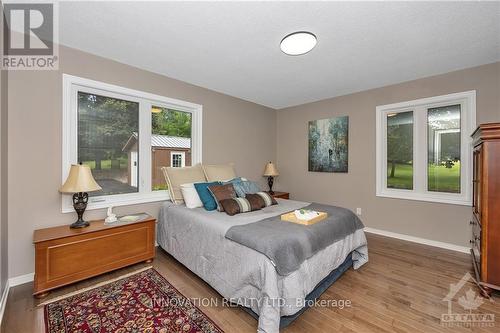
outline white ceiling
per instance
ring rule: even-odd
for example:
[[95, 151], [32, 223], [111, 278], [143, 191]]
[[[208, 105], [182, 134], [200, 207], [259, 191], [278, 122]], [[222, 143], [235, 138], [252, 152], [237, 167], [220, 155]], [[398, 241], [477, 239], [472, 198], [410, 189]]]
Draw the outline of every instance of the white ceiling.
[[[67, 2], [60, 4], [60, 40], [62, 44], [184, 81], [277, 109], [355, 92], [500, 60], [500, 2], [442, 2], [438, 3], [408, 2], [363, 3], [359, 2], [217, 2], [133, 2]], [[312, 31], [319, 39], [316, 48], [304, 56], [287, 56], [280, 51], [279, 43], [284, 36], [296, 30]]]

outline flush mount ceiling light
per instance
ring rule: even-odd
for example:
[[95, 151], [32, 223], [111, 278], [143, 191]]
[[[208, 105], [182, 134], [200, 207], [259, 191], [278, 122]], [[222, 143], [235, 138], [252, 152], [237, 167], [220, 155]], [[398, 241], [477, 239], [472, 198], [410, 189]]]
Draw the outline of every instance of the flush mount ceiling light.
[[317, 39], [315, 35], [309, 32], [303, 31], [299, 31], [290, 34], [284, 37], [280, 43], [280, 47], [283, 52], [288, 55], [302, 55], [307, 53], [313, 49], [317, 43]]

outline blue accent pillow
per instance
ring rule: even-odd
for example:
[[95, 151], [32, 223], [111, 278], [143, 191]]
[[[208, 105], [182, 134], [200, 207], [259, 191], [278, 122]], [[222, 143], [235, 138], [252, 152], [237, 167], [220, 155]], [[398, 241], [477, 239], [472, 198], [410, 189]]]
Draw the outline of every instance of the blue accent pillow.
[[232, 184], [237, 196], [240, 197], [241, 197], [241, 189], [239, 193], [237, 188], [241, 188], [240, 183], [241, 185], [242, 180], [241, 177], [237, 177], [237, 178], [232, 179], [228, 181], [223, 182], [223, 185], [230, 184]]
[[245, 198], [247, 193], [248, 194], [254, 194], [261, 191], [260, 187], [259, 186], [256, 182], [250, 181], [243, 181], [240, 177], [239, 181], [231, 180], [230, 182], [232, 183], [236, 193], [238, 197]]
[[232, 184], [241, 183], [243, 180], [242, 181], [241, 177], [237, 177], [233, 179], [230, 179], [232, 180], [222, 182], [223, 185]]
[[194, 183], [194, 186], [204, 206], [204, 207], [207, 211], [211, 211], [217, 209], [217, 204], [215, 200], [209, 190], [208, 187], [214, 185], [222, 185], [222, 183], [218, 181], [214, 182], [202, 183]]

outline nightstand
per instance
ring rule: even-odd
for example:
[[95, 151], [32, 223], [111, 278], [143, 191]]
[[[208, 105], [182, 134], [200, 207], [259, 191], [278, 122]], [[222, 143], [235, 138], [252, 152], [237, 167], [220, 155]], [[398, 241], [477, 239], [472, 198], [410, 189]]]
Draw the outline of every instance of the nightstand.
[[[275, 193], [271, 194], [274, 198], [289, 199], [289, 193], [287, 192], [274, 191], [274, 192]], [[269, 193], [270, 194], [268, 190], [267, 193]]]

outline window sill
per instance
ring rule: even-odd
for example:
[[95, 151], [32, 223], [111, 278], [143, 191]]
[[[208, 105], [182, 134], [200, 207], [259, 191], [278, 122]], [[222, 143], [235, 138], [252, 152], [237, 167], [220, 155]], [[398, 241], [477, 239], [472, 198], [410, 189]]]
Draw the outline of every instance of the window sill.
[[[156, 191], [149, 193], [138, 193], [122, 194], [99, 197], [90, 197], [86, 210], [91, 210], [102, 209], [114, 206], [112, 207], [140, 204], [169, 200], [170, 198], [168, 191]], [[62, 195], [62, 213], [73, 213], [74, 209], [72, 204], [71, 195]]]
[[468, 206], [472, 206], [472, 201], [463, 197], [463, 195], [443, 195], [427, 193], [424, 194], [420, 193], [406, 193], [405, 191], [401, 191], [393, 190], [395, 191], [386, 190], [375, 193], [377, 197], [381, 197], [397, 199], [408, 200], [420, 201], [436, 203], [440, 203], [458, 205]]

